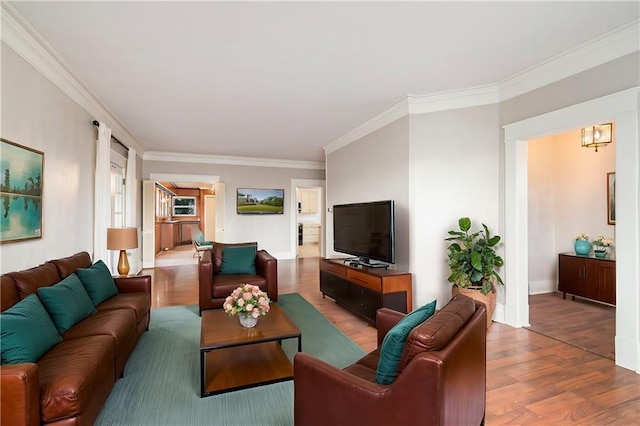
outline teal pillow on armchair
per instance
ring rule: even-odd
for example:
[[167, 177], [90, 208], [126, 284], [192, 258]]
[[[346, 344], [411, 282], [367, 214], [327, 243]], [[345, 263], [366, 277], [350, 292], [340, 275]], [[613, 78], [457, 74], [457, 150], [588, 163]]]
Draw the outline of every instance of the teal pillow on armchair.
[[404, 348], [407, 339], [411, 331], [418, 325], [425, 321], [435, 313], [436, 301], [435, 300], [413, 311], [407, 315], [388, 331], [382, 343], [380, 350], [380, 357], [377, 370], [376, 383], [384, 385], [392, 384], [396, 377], [396, 373]]
[[224, 247], [221, 267], [219, 273], [223, 275], [228, 274], [249, 274], [256, 275], [255, 260], [257, 249], [255, 245], [247, 245], [249, 246]]

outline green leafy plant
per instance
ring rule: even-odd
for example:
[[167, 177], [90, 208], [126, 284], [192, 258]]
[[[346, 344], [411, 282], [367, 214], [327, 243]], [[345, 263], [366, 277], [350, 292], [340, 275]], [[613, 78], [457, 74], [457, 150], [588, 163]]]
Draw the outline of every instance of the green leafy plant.
[[486, 224], [482, 224], [483, 230], [471, 233], [471, 219], [464, 217], [458, 220], [459, 230], [452, 230], [447, 233], [452, 236], [444, 240], [453, 242], [448, 246], [448, 265], [452, 271], [447, 280], [461, 288], [475, 286], [482, 287], [481, 292], [486, 295], [493, 290], [495, 282], [504, 285], [503, 280], [494, 268], [503, 266], [504, 262], [502, 258], [496, 254], [495, 248], [502, 238], [497, 235], [492, 236]]

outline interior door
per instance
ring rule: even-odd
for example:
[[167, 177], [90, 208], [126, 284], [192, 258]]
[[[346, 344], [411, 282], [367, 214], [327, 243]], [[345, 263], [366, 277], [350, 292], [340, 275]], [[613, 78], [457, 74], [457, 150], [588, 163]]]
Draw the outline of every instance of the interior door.
[[225, 241], [224, 232], [225, 234], [225, 184], [218, 181], [215, 185], [215, 192], [216, 196], [215, 207], [215, 236], [214, 241], [223, 242]]
[[204, 228], [203, 232], [205, 241], [215, 241], [216, 226], [215, 228], [216, 219], [215, 221], [216, 211], [216, 195], [204, 195]]

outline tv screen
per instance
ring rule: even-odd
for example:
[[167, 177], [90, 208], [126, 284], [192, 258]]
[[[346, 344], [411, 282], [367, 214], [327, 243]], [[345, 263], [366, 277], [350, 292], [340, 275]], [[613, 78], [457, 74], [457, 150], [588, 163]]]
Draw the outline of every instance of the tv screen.
[[266, 189], [244, 188], [237, 188], [237, 214], [283, 214], [284, 204], [284, 189]]
[[392, 200], [338, 205], [333, 205], [333, 225], [334, 251], [359, 257], [362, 263], [369, 263], [369, 259], [390, 263], [395, 263], [394, 243], [394, 204]]

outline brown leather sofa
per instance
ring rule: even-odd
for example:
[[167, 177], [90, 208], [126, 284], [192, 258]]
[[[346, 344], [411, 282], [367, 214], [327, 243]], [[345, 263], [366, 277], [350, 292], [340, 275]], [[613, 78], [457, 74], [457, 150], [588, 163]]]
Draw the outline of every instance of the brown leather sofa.
[[[96, 419], [118, 377], [122, 377], [125, 365], [139, 338], [149, 325], [151, 300], [151, 276], [145, 276], [114, 278], [119, 293], [96, 306], [97, 312], [87, 317], [63, 333], [61, 342], [54, 346], [35, 363], [0, 365], [0, 424], [5, 425], [33, 425], [44, 424], [67, 425], [92, 425]], [[4, 311], [29, 295], [36, 292], [39, 287], [54, 285], [80, 268], [87, 268], [93, 264], [88, 253], [82, 252], [66, 258], [52, 260], [31, 269], [4, 274], [0, 278], [0, 310]]]
[[223, 258], [224, 247], [236, 247], [257, 246], [256, 242], [244, 243], [220, 243], [214, 242], [212, 250], [204, 251], [199, 261], [199, 311], [221, 308], [226, 298], [239, 286], [243, 284], [257, 285], [262, 291], [266, 292], [271, 301], [276, 302], [278, 298], [277, 265], [277, 259], [264, 250], [256, 250], [255, 263], [256, 274], [234, 274], [228, 275], [220, 274]]
[[354, 424], [373, 425], [479, 425], [484, 423], [486, 396], [486, 307], [465, 296], [458, 295], [434, 315], [411, 331], [404, 346], [395, 381], [390, 385], [378, 385], [375, 380], [381, 345], [385, 335], [405, 314], [384, 308], [377, 311], [378, 349], [342, 370], [302, 353], [296, 353], [294, 360], [294, 420], [296, 425], [350, 425]]

